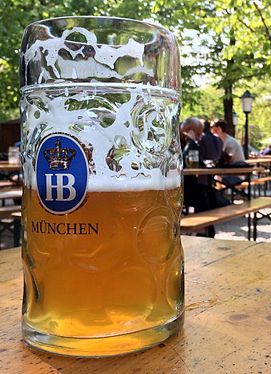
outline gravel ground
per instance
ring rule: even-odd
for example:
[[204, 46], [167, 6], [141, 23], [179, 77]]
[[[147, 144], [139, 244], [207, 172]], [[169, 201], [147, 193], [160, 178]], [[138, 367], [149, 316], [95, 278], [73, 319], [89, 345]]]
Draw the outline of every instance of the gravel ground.
[[[240, 217], [242, 218], [235, 219], [231, 221], [219, 224], [215, 226], [216, 235], [215, 236], [216, 239], [242, 240], [247, 239], [248, 225], [247, 227], [247, 217]], [[271, 221], [265, 218], [257, 222], [257, 242], [271, 242]], [[265, 211], [271, 212], [271, 208]]]
[[[215, 238], [218, 239], [241, 240], [247, 239], [248, 228], [247, 221], [247, 217], [243, 217], [236, 219], [216, 225], [215, 228], [216, 233]], [[257, 242], [271, 242], [271, 221], [267, 218], [263, 218], [262, 220], [258, 221], [257, 226]], [[266, 209], [262, 210], [262, 214], [271, 214], [271, 209]], [[271, 191], [269, 188], [265, 196], [271, 197]]]

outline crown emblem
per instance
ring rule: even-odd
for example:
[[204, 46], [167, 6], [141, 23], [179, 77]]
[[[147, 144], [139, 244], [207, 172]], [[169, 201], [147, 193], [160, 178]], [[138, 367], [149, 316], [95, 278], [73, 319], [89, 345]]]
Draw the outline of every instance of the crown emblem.
[[61, 142], [58, 138], [55, 144], [55, 148], [51, 148], [47, 149], [44, 150], [44, 156], [48, 163], [50, 169], [59, 171], [60, 170], [65, 170], [69, 169], [71, 163], [76, 154], [76, 150], [69, 148], [62, 148], [61, 146]]

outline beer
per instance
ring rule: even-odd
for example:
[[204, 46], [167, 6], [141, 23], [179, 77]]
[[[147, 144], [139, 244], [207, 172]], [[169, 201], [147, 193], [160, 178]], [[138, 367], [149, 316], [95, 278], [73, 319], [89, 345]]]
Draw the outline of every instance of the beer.
[[[151, 331], [144, 344], [151, 345], [153, 341], [152, 330], [178, 318], [182, 312], [183, 304], [180, 291], [183, 275], [179, 264], [183, 262], [178, 229], [180, 194], [179, 189], [118, 192], [88, 192], [82, 206], [73, 212], [65, 215], [55, 215], [45, 211], [41, 205], [36, 190], [26, 189], [24, 195], [24, 206], [28, 206], [23, 213], [24, 225], [27, 231], [27, 238], [24, 242], [23, 255], [24, 272], [26, 277], [25, 313], [24, 320], [28, 327], [47, 335], [70, 338], [87, 337], [102, 339], [106, 336], [118, 336], [120, 347], [122, 340], [128, 349], [137, 348], [142, 343], [135, 338], [129, 345], [126, 334], [141, 331]], [[116, 353], [114, 347], [109, 346], [105, 337], [103, 344], [106, 354]]]
[[198, 168], [199, 166], [199, 151], [197, 150], [190, 150], [187, 156], [186, 157], [186, 166], [189, 168]]

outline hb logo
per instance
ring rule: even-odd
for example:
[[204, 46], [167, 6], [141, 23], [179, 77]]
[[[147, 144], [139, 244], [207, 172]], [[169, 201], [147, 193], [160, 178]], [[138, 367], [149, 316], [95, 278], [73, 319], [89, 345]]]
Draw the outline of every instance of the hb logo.
[[[52, 174], [45, 174], [46, 180], [46, 201], [52, 201], [54, 200], [52, 196], [52, 189], [55, 188], [56, 190], [56, 196], [55, 200], [58, 201], [71, 201], [75, 199], [76, 197], [76, 191], [74, 187], [73, 187], [75, 183], [75, 177], [71, 174], [55, 174], [56, 182], [54, 186], [52, 182], [54, 175]], [[68, 190], [69, 194], [65, 199], [64, 195], [64, 189]], [[64, 178], [67, 178], [67, 183], [65, 184], [64, 182]]]
[[62, 214], [70, 212], [76, 209], [82, 202], [86, 193], [88, 178], [88, 163], [84, 152], [79, 143], [73, 138], [67, 135], [61, 134], [55, 134], [45, 138], [41, 144], [38, 151], [36, 163], [36, 174], [37, 188], [40, 200], [43, 206], [50, 212], [58, 214]]

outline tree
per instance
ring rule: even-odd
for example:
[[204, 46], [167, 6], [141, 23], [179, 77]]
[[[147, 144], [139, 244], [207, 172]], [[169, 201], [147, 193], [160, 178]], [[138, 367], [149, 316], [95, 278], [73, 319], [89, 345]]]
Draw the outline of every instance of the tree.
[[214, 118], [223, 118], [223, 90], [210, 85], [203, 85], [198, 91], [198, 98], [197, 103], [193, 105], [193, 108], [191, 108], [187, 105], [185, 105], [181, 113], [181, 120], [190, 116], [195, 116], [201, 118], [210, 120]]
[[108, 6], [108, 1], [101, 2], [98, 0], [86, 1], [80, 0], [76, 1], [72, 0], [67, 0], [64, 2], [60, 0], [51, 1], [47, 0], [2, 0], [0, 10], [0, 49], [1, 53], [0, 58], [0, 119], [7, 119], [14, 115], [19, 115], [19, 54], [22, 35], [24, 30], [27, 25], [37, 20], [52, 17], [67, 15], [76, 15], [78, 8], [85, 6], [85, 11], [93, 15], [98, 14], [98, 9], [101, 13], [105, 12]]
[[2, 0], [2, 5], [0, 11], [0, 118], [9, 118], [13, 112], [18, 114], [19, 97], [18, 80], [18, 66], [20, 42], [23, 29], [30, 23], [38, 19], [66, 15], [101, 15], [120, 16], [141, 19], [151, 19], [162, 24], [175, 32], [180, 42], [182, 54], [182, 68], [183, 86], [182, 101], [185, 107], [196, 108], [197, 102], [201, 99], [194, 77], [198, 75], [210, 76], [215, 86], [223, 90], [224, 116], [232, 125], [232, 110], [235, 97], [235, 92], [238, 87], [250, 84], [252, 77], [263, 78], [271, 74], [270, 33], [271, 21], [268, 14], [270, 0], [195, 0], [91, 0]]
[[204, 21], [207, 27], [207, 31], [213, 37], [209, 46], [210, 52], [208, 58], [212, 61], [210, 69], [213, 77], [218, 88], [224, 89], [224, 117], [231, 126], [231, 132], [234, 132], [232, 121], [234, 90], [241, 86], [248, 85], [252, 78], [256, 76], [259, 78], [270, 77], [271, 69], [270, 46], [270, 29], [271, 23], [268, 17], [268, 7], [271, 5], [269, 0], [260, 1], [244, 0], [224, 0], [223, 2], [219, 1], [205, 2], [207, 7], [213, 5], [214, 9], [213, 15], [207, 17]]
[[[258, 80], [256, 77], [251, 82], [251, 86], [253, 87], [254, 97], [252, 108], [252, 111], [249, 116], [249, 141], [251, 145], [257, 149], [263, 148], [262, 147], [261, 139], [270, 138], [271, 98], [270, 91], [271, 93], [271, 80], [267, 81]], [[201, 118], [206, 118], [223, 117], [223, 103], [221, 99], [223, 96], [223, 90], [210, 85], [205, 85], [199, 89], [199, 100], [192, 110], [187, 107], [182, 111], [182, 119], [183, 119], [189, 116], [195, 115]], [[244, 134], [245, 116], [242, 110], [241, 101], [239, 98], [243, 94], [244, 88], [237, 88], [235, 91], [235, 109], [238, 114], [238, 123], [236, 127], [236, 136], [242, 145], [244, 142]]]
[[[2, 0], [2, 6], [0, 10], [0, 48], [1, 52], [0, 61], [0, 119], [8, 118], [12, 115], [18, 115], [19, 98], [18, 75], [18, 67], [20, 44], [23, 29], [30, 23], [40, 19], [66, 15], [92, 15], [113, 16], [133, 18], [141, 20], [148, 19], [159, 22], [173, 31], [178, 36], [180, 43], [185, 42], [185, 39], [190, 39], [183, 36], [183, 30], [191, 27], [201, 29], [200, 19], [206, 15], [212, 9], [200, 9], [201, 5], [197, 0], [186, 0], [182, 1], [174, 0], [158, 0], [154, 1], [150, 0], [106, 0], [102, 1], [98, 0], [65, 0], [65, 2], [61, 0]], [[184, 65], [182, 69], [183, 85], [183, 102], [189, 103], [190, 107], [198, 101], [198, 93], [195, 82], [193, 80], [193, 74], [201, 72], [200, 64]], [[196, 56], [197, 52], [192, 52], [189, 57]], [[13, 22], [10, 22], [11, 14]], [[190, 16], [194, 13], [194, 17]]]

